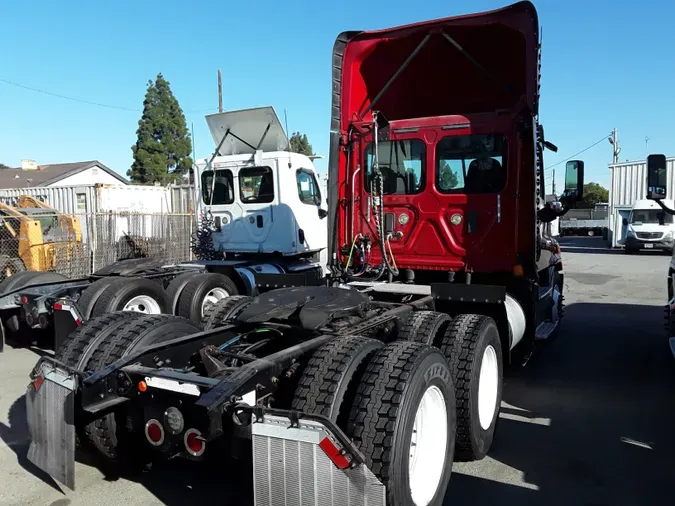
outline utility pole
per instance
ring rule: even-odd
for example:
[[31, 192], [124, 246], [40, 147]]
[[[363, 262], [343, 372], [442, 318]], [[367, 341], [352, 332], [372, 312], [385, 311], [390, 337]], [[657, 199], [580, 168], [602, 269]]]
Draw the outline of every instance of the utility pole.
[[223, 113], [222, 98], [222, 80], [221, 71], [222, 70], [218, 69], [218, 105], [219, 113]]
[[613, 164], [618, 163], [618, 156], [621, 150], [619, 145], [617, 129], [615, 127], [612, 132], [612, 136], [607, 139], [613, 146]]
[[552, 193], [555, 198], [556, 196], [556, 189], [555, 168], [553, 168], [552, 171]]

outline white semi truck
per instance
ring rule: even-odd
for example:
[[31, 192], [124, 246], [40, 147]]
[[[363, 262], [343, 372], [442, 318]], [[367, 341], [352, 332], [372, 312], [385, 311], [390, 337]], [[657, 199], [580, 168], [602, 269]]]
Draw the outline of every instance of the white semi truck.
[[311, 157], [291, 152], [288, 138], [273, 107], [263, 107], [208, 115], [206, 120], [217, 147], [212, 156], [196, 160], [194, 164], [197, 231], [192, 244], [197, 260], [168, 266], [155, 259], [134, 259], [117, 262], [81, 279], [71, 279], [52, 272], [22, 272], [0, 281], [0, 350], [7, 333], [20, 340], [32, 336], [32, 331], [54, 329], [56, 348], [84, 320], [113, 311], [132, 311], [149, 314], [175, 314], [199, 323], [207, 306], [225, 297], [237, 295], [255, 295], [270, 289], [292, 285], [312, 285], [320, 282], [325, 275], [327, 239], [326, 198], [322, 193], [318, 175]]

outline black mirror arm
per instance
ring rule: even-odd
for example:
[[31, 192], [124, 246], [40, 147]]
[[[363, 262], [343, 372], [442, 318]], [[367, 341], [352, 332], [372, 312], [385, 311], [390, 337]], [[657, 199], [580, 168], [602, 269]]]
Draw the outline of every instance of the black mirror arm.
[[675, 210], [672, 210], [668, 208], [663, 204], [661, 200], [656, 200], [657, 204], [668, 214], [671, 215], [675, 215]]

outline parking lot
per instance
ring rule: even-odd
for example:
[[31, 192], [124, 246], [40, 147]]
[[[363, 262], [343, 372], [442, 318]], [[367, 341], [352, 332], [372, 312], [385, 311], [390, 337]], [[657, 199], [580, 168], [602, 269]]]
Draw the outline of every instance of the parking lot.
[[[601, 238], [564, 238], [566, 309], [559, 340], [540, 347], [526, 368], [512, 371], [507, 379], [498, 434], [490, 456], [480, 462], [455, 464], [445, 504], [506, 505], [656, 505], [673, 503], [670, 481], [675, 474], [675, 361], [670, 357], [663, 327], [663, 312], [668, 256], [656, 253], [629, 256], [620, 251], [607, 250]], [[38, 505], [67, 506], [181, 504], [218, 497], [221, 504], [240, 504], [234, 496], [242, 481], [229, 480], [231, 470], [170, 462], [138, 475], [120, 477], [82, 461], [77, 464], [77, 491], [62, 489], [32, 466], [25, 458], [28, 442], [23, 396], [31, 368], [42, 351], [38, 349], [13, 349], [10, 345], [0, 360], [0, 505]]]

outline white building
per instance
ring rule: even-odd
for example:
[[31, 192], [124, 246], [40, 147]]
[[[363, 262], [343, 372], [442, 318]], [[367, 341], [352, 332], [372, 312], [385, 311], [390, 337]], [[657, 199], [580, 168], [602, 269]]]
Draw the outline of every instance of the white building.
[[[610, 175], [609, 202], [609, 235], [608, 239], [613, 247], [622, 247], [624, 240], [626, 227], [622, 224], [623, 218], [627, 218], [635, 201], [646, 198], [647, 175], [646, 160], [630, 161], [609, 165]], [[668, 183], [666, 199], [675, 199], [675, 157], [669, 157], [667, 161], [667, 173]]]
[[112, 185], [128, 185], [129, 181], [100, 162], [96, 160], [80, 162], [40, 165], [31, 160], [23, 160], [20, 168], [6, 168], [0, 169], [0, 189], [11, 188], [46, 187], [105, 184]]

